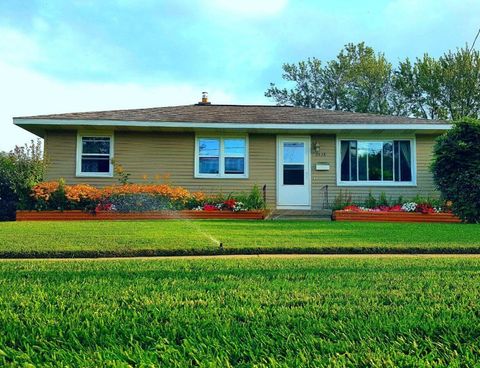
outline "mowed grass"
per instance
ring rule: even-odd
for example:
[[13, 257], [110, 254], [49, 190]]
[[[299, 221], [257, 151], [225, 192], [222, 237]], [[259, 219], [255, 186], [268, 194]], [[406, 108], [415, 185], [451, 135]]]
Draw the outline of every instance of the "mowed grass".
[[425, 256], [367, 258], [366, 256], [273, 258], [253, 256], [239, 259], [89, 260], [56, 261], [46, 260], [0, 261], [0, 366], [95, 366], [236, 367], [403, 366], [478, 366], [480, 362], [480, 258], [462, 257], [453, 258]]
[[[480, 226], [460, 224], [368, 223], [293, 221], [234, 221], [198, 220], [194, 221], [178, 220], [159, 221], [23, 222], [0, 223], [0, 257], [79, 257], [200, 254], [285, 253], [474, 253], [480, 253]], [[219, 249], [219, 242], [223, 242], [223, 249]]]

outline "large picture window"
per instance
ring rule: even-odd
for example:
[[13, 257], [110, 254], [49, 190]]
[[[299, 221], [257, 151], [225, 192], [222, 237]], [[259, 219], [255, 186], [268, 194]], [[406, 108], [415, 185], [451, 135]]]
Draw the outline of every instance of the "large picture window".
[[412, 144], [412, 140], [340, 140], [340, 182], [343, 183], [359, 184], [363, 183], [397, 184], [412, 184], [414, 167], [413, 163]]
[[84, 136], [78, 136], [77, 149], [77, 176], [112, 176], [112, 163], [111, 163], [113, 148], [113, 140], [111, 136], [82, 135]]
[[239, 178], [247, 178], [247, 164], [248, 144], [247, 137], [208, 137], [197, 137], [196, 142], [196, 168], [195, 177]]

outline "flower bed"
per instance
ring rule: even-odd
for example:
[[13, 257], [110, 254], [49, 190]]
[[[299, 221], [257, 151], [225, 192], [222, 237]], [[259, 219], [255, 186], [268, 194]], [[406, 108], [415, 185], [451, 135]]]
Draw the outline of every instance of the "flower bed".
[[377, 222], [434, 222], [457, 223], [461, 222], [461, 220], [443, 207], [435, 207], [427, 203], [405, 202], [407, 203], [390, 206], [380, 206], [373, 208], [369, 208], [353, 205], [346, 206], [341, 210], [333, 211], [332, 219], [336, 221], [362, 221], [366, 222], [370, 221]]
[[264, 201], [256, 185], [250, 193], [233, 196], [207, 196], [203, 193], [191, 193], [182, 187], [175, 187], [165, 184], [156, 185], [150, 184], [126, 184], [97, 188], [86, 184], [66, 185], [63, 181], [41, 183], [35, 186], [32, 191], [32, 202], [30, 207], [17, 212], [17, 221], [36, 220], [96, 220], [135, 219], [215, 218], [262, 219], [266, 216]]
[[257, 210], [236, 212], [230, 211], [208, 211], [186, 210], [172, 211], [164, 210], [160, 211], [130, 212], [126, 213], [111, 211], [85, 212], [80, 210], [52, 211], [35, 211], [21, 210], [16, 213], [16, 221], [66, 221], [89, 220], [134, 220], [175, 219], [233, 219], [256, 220], [261, 220], [265, 218], [269, 211]]

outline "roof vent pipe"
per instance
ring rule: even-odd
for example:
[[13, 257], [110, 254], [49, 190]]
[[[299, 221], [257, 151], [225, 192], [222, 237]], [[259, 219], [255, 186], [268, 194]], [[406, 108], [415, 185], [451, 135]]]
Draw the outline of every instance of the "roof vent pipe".
[[203, 93], [202, 91], [202, 97], [201, 102], [198, 103], [198, 105], [208, 105], [212, 104], [208, 101], [208, 92], [204, 91]]

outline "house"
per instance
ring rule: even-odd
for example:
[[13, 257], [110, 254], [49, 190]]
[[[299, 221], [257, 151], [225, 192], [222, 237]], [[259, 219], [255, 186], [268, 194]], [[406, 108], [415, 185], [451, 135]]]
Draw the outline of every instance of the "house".
[[326, 208], [341, 191], [348, 192], [357, 200], [363, 200], [370, 192], [378, 196], [382, 191], [390, 198], [435, 195], [435, 189], [429, 168], [435, 138], [451, 127], [448, 122], [400, 117], [283, 106], [231, 105], [210, 104], [205, 96], [201, 102], [193, 105], [153, 108], [16, 117], [14, 123], [44, 139], [48, 161], [47, 180], [64, 178], [68, 184], [85, 183], [101, 186], [117, 183], [112, 160], [124, 167], [132, 182], [147, 183], [168, 173], [170, 183], [195, 191], [210, 193], [249, 191], [255, 183], [261, 187], [266, 186], [266, 197], [269, 208], [313, 210]]

